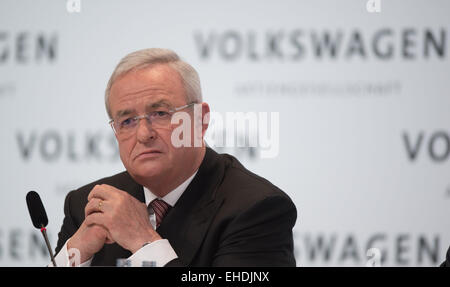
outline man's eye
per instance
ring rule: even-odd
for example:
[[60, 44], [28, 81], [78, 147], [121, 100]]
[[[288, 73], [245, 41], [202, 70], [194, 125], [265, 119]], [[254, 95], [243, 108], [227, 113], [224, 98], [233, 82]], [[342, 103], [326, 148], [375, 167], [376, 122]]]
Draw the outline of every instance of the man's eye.
[[128, 118], [120, 121], [120, 125], [121, 127], [125, 127], [129, 126], [133, 124], [134, 120], [133, 118]]
[[151, 114], [155, 117], [159, 117], [159, 118], [168, 116], [169, 114], [168, 112], [164, 111], [156, 111]]

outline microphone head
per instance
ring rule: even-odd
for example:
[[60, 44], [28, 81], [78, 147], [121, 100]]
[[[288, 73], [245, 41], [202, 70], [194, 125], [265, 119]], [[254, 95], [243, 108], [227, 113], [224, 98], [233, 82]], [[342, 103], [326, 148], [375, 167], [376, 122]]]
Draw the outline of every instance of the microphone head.
[[42, 227], [46, 227], [48, 223], [48, 220], [45, 209], [42, 202], [40, 197], [37, 192], [33, 191], [29, 191], [26, 196], [26, 200], [28, 208], [31, 218], [33, 224], [35, 228], [41, 229]]

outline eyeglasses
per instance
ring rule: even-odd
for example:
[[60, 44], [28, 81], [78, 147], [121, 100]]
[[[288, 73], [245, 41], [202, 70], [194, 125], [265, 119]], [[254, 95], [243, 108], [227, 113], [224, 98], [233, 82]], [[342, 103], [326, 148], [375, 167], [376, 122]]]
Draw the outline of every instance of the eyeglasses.
[[115, 119], [110, 119], [109, 123], [116, 135], [122, 137], [126, 137], [131, 135], [135, 133], [138, 126], [140, 120], [145, 118], [149, 124], [151, 124], [152, 128], [166, 128], [170, 125], [173, 114], [178, 111], [185, 109], [194, 105], [196, 103], [191, 103], [186, 105], [170, 109], [162, 107], [155, 111], [150, 112], [146, 114], [131, 117], [127, 115], [121, 116]]

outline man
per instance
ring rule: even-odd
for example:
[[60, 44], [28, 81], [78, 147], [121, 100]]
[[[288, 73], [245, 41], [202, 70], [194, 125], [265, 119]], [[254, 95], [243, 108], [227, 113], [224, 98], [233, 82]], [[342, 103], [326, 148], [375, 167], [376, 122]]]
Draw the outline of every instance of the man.
[[[296, 219], [296, 208], [288, 196], [271, 183], [247, 170], [232, 156], [218, 154], [204, 144], [203, 140], [208, 124], [209, 107], [202, 99], [198, 74], [190, 65], [180, 60], [174, 52], [162, 49], [147, 49], [132, 53], [121, 60], [110, 78], [105, 94], [106, 108], [119, 145], [120, 157], [127, 171], [94, 182], [69, 193], [66, 198], [64, 208], [65, 216], [58, 240], [56, 261], [58, 266], [116, 265], [117, 259], [127, 258], [132, 265], [139, 266], [146, 261], [157, 266], [295, 266], [292, 232]], [[173, 119], [178, 112], [189, 116], [183, 120], [190, 123], [181, 136], [190, 136], [190, 144], [180, 146], [174, 132], [181, 124]], [[199, 122], [194, 110], [199, 111], [201, 117]]]

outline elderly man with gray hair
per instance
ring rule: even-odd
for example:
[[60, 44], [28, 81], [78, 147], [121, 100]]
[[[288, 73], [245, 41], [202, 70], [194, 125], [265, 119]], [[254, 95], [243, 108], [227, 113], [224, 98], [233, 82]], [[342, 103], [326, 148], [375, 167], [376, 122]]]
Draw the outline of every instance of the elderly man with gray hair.
[[[199, 76], [193, 67], [179, 58], [174, 52], [164, 49], [146, 49], [129, 54], [120, 61], [109, 80], [105, 94], [106, 109], [119, 146], [120, 156], [126, 171], [91, 183], [69, 193], [66, 198], [64, 208], [65, 217], [58, 238], [56, 262], [58, 266], [115, 266], [120, 259], [125, 259], [128, 265], [141, 266], [148, 262], [153, 266], [295, 266], [292, 231], [297, 215], [295, 205], [285, 193], [265, 179], [250, 172], [233, 156], [217, 153], [206, 145], [203, 139], [208, 126], [209, 106], [202, 99]], [[188, 116], [188, 129], [183, 132], [193, 134], [190, 144], [180, 146], [173, 143], [173, 131], [182, 124], [172, 119], [178, 112]], [[200, 114], [200, 121], [195, 117]]]

